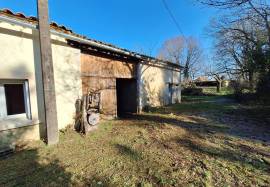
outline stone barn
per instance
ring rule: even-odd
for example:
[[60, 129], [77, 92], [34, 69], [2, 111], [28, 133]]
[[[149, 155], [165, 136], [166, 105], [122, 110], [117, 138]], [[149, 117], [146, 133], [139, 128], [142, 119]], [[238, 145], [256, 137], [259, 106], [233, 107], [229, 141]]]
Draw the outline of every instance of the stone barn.
[[[57, 111], [58, 129], [62, 129], [69, 125], [74, 125], [75, 107], [75, 101], [90, 91], [100, 91], [100, 111], [103, 118], [110, 119], [118, 117], [127, 113], [140, 113], [145, 106], [161, 106], [176, 103], [181, 101], [180, 72], [181, 68], [179, 65], [137, 53], [79, 35], [64, 26], [59, 25], [55, 23], [51, 23], [51, 36]], [[21, 13], [14, 13], [6, 9], [0, 11], [0, 49], [1, 53], [0, 64], [0, 146], [7, 144], [39, 139], [43, 136], [45, 128], [44, 121], [44, 110], [43, 87], [40, 58], [39, 39], [37, 27], [37, 18], [33, 17], [28, 17]]]

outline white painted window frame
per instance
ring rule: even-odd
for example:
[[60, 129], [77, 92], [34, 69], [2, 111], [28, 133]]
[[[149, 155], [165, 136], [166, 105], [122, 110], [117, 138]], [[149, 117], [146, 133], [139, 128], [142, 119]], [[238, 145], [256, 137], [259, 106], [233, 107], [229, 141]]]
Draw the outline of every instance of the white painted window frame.
[[5, 106], [6, 105], [6, 101], [5, 92], [3, 84], [0, 83], [0, 119], [4, 118], [3, 117], [3, 116], [7, 116], [7, 110]]
[[[29, 84], [28, 80], [16, 79], [0, 79], [0, 85], [9, 84], [23, 84], [24, 99], [25, 107], [25, 113], [20, 114], [8, 115], [4, 117], [0, 117], [0, 131], [2, 130], [6, 130], [20, 127], [25, 126], [32, 125], [32, 117], [31, 110]], [[2, 106], [0, 106], [0, 107], [4, 107]]]

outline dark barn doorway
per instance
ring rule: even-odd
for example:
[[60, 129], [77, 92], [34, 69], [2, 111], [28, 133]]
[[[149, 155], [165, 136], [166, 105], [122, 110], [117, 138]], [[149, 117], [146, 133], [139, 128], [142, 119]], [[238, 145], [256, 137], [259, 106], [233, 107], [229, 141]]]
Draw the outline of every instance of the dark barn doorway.
[[116, 79], [117, 101], [117, 116], [120, 117], [124, 117], [128, 115], [129, 114], [138, 112], [137, 111], [137, 92], [136, 79], [126, 79], [118, 78], [120, 79]]

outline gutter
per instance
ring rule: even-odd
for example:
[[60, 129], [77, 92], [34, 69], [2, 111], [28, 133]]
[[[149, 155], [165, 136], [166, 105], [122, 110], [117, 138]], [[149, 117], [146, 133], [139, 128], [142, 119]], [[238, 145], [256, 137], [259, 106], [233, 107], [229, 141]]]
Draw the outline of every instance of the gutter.
[[[149, 57], [145, 55], [140, 55], [136, 53], [132, 52], [130, 52], [120, 49], [116, 48], [106, 45], [98, 43], [97, 42], [75, 36], [61, 32], [51, 29], [51, 33], [58, 36], [85, 44], [111, 51], [125, 55], [134, 57], [136, 58], [144, 61], [145, 60], [153, 62], [157, 62], [160, 64], [166, 65], [173, 66], [177, 68], [181, 69], [183, 68], [179, 65], [166, 61], [159, 60], [152, 57]], [[7, 16], [0, 15], [0, 21], [9, 22], [9, 23], [19, 25], [25, 27], [30, 28], [34, 30], [38, 30], [38, 25], [33, 23], [29, 23], [25, 21], [17, 19], [11, 18]]]
[[0, 20], [3, 21], [18, 25], [25, 27], [27, 27], [33, 29], [37, 29], [37, 25], [35, 25], [31, 23], [27, 23], [27, 22], [16, 19], [11, 18], [6, 16], [0, 15]]

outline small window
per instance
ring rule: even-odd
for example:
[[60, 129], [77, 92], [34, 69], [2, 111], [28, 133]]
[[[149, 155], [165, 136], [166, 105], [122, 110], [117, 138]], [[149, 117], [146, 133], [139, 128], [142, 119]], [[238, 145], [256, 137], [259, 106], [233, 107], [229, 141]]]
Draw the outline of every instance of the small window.
[[0, 119], [6, 118], [14, 116], [15, 117], [20, 114], [25, 114], [26, 118], [30, 119], [31, 118], [30, 113], [29, 90], [28, 92], [28, 81], [20, 80], [0, 80]]

